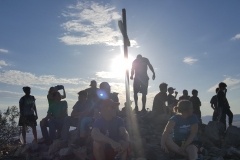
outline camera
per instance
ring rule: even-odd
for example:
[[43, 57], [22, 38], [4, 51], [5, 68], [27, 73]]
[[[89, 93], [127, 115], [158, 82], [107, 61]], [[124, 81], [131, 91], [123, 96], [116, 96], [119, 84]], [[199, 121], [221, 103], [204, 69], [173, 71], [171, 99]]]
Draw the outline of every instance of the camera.
[[56, 89], [59, 90], [63, 89], [63, 85], [59, 85], [55, 86]]

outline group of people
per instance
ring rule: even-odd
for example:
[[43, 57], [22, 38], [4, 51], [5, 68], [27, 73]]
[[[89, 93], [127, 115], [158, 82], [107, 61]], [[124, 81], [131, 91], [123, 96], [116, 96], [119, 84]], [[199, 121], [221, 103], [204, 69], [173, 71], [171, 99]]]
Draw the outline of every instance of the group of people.
[[[111, 86], [106, 82], [102, 82], [97, 89], [97, 82], [93, 80], [90, 85], [91, 87], [85, 90], [78, 92], [78, 100], [74, 106], [70, 116], [67, 115], [68, 103], [64, 100], [66, 97], [64, 86], [60, 85], [50, 88], [47, 97], [49, 106], [46, 117], [40, 121], [40, 125], [43, 139], [40, 143], [51, 144], [56, 139], [68, 140], [70, 127], [76, 127], [77, 133], [74, 141], [72, 145], [83, 146], [87, 137], [91, 136], [93, 140], [93, 152], [96, 160], [112, 160], [117, 158], [122, 160], [126, 159], [130, 142], [130, 138], [123, 121], [118, 115], [119, 105], [118, 94], [111, 91]], [[177, 91], [173, 96], [175, 88], [169, 86], [165, 83], [159, 85], [160, 91], [155, 97], [153, 102], [152, 111], [158, 115], [167, 114], [171, 116], [162, 135], [161, 142], [161, 148], [167, 152], [170, 150], [178, 154], [188, 157], [189, 160], [197, 159], [202, 144], [197, 139], [198, 124], [201, 124], [201, 113], [200, 109], [201, 103], [196, 89], [192, 90], [192, 97], [189, 96], [187, 90], [183, 90], [183, 94], [177, 101]], [[130, 80], [134, 78], [133, 86], [135, 106], [134, 111], [138, 114], [138, 93], [142, 93], [142, 112], [146, 112], [146, 99], [148, 84], [147, 68], [149, 67], [153, 74], [152, 79], [155, 80], [155, 71], [147, 58], [138, 55], [133, 62]], [[34, 136], [33, 143], [37, 143], [36, 120], [38, 119], [34, 96], [30, 95], [31, 91], [30, 87], [22, 87], [25, 94], [19, 101], [20, 113], [19, 125], [22, 126], [22, 133], [25, 144], [26, 142], [26, 126], [31, 126]], [[214, 110], [214, 119], [226, 123], [226, 113], [232, 123], [231, 112], [226, 97], [226, 83], [220, 82], [216, 97], [211, 99], [211, 103]], [[169, 135], [173, 130], [173, 137], [169, 139]], [[63, 90], [63, 95], [60, 94], [59, 90]]]

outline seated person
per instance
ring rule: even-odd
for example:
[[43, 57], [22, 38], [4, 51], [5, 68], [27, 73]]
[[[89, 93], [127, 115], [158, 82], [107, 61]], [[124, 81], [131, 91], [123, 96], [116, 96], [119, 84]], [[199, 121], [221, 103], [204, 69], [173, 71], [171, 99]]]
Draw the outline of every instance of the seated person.
[[101, 101], [100, 106], [101, 115], [102, 117], [97, 119], [94, 123], [92, 132], [91, 134], [94, 141], [93, 144], [93, 151], [95, 159], [96, 160], [114, 160], [115, 156], [120, 156], [120, 160], [126, 160], [127, 152], [127, 150], [129, 146], [129, 142], [130, 140], [129, 135], [125, 128], [123, 120], [119, 117], [116, 116], [117, 108], [118, 104], [120, 103], [114, 102], [110, 99], [106, 99]]
[[[74, 106], [72, 111], [71, 116], [69, 116], [65, 117], [64, 122], [64, 123], [61, 134], [61, 139], [66, 140], [68, 140], [68, 135], [70, 127], [71, 126], [77, 127], [77, 135], [79, 135], [79, 129], [78, 124], [80, 124], [82, 119], [85, 117], [88, 117], [93, 108], [93, 102], [92, 102], [88, 100], [87, 99], [88, 96], [86, 91], [83, 90], [78, 93], [78, 100]], [[76, 138], [78, 138], [77, 136]]]
[[[68, 114], [67, 115], [67, 110], [68, 106], [66, 101], [61, 101], [61, 96], [59, 92], [56, 92], [53, 94], [54, 104], [50, 105], [47, 114], [47, 116], [40, 121], [40, 124], [42, 135], [44, 139], [47, 144], [51, 144], [54, 139], [55, 141], [56, 137], [56, 130], [61, 131], [63, 125], [64, 119]], [[47, 127], [49, 127], [49, 134], [47, 128]]]
[[[167, 153], [169, 149], [170, 150], [178, 154], [188, 157], [188, 159], [192, 160], [196, 160], [198, 157], [198, 152], [201, 146], [201, 142], [197, 140], [199, 139], [197, 138], [198, 126], [198, 120], [197, 116], [193, 114], [193, 110], [192, 103], [188, 100], [182, 100], [178, 102], [177, 106], [174, 107], [174, 110], [177, 114], [170, 118], [169, 122], [168, 122], [162, 135], [161, 142], [161, 148]], [[173, 137], [171, 138], [170, 139], [169, 135], [173, 130]]]
[[160, 91], [154, 98], [152, 109], [152, 111], [156, 113], [158, 115], [164, 114], [168, 114], [168, 109], [172, 110], [172, 105], [168, 106], [166, 106], [167, 98], [167, 88], [168, 84], [164, 83], [161, 83], [159, 86]]
[[88, 100], [90, 100], [94, 103], [96, 103], [98, 100], [98, 95], [97, 94], [99, 90], [99, 88], [97, 88], [97, 82], [94, 80], [92, 80], [90, 84], [90, 88], [85, 89], [86, 92], [87, 90], [88, 96]]

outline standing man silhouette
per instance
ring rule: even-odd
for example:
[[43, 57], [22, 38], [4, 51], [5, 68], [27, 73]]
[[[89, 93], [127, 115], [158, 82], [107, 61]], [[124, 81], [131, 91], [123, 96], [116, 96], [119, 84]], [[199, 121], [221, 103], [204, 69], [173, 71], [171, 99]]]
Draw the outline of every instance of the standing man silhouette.
[[146, 106], [146, 97], [148, 89], [148, 82], [149, 78], [147, 74], [147, 73], [148, 66], [151, 71], [152, 71], [153, 75], [152, 78], [154, 81], [155, 77], [155, 73], [153, 67], [150, 63], [148, 59], [139, 54], [136, 59], [132, 62], [131, 76], [130, 79], [133, 80], [133, 76], [135, 72], [135, 75], [133, 85], [134, 96], [135, 106], [135, 111], [138, 111], [138, 93], [142, 93], [142, 111], [146, 111], [145, 104]]

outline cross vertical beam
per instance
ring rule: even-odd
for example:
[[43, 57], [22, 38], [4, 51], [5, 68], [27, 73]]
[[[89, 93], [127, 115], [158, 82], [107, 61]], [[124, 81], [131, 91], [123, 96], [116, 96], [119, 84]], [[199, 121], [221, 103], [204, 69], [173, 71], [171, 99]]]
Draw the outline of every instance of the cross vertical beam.
[[[126, 14], [126, 10], [124, 9], [122, 9], [122, 22], [120, 19], [118, 22], [119, 29], [120, 29], [123, 36], [124, 48], [124, 59], [126, 63], [124, 64], [128, 66], [128, 46], [130, 46], [130, 42], [128, 37], [127, 35], [127, 31]], [[126, 98], [126, 108], [129, 109], [130, 109], [130, 96], [129, 79], [129, 72], [128, 68], [126, 68], [125, 77], [125, 82]]]

